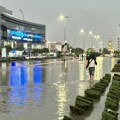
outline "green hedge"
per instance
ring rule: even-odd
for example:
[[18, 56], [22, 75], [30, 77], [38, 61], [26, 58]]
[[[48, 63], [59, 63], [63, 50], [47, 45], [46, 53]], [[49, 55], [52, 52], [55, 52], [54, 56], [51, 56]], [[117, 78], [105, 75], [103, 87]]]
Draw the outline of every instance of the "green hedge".
[[86, 91], [85, 89], [85, 96], [88, 97], [95, 99], [99, 99], [101, 94], [101, 92], [96, 90], [91, 89], [87, 89]]
[[112, 70], [112, 72], [120, 72], [120, 63], [116, 64], [115, 64]]
[[108, 93], [107, 96], [108, 97], [112, 98], [113, 99], [119, 100], [120, 99], [118, 95], [117, 97], [116, 95], [112, 93]]
[[100, 120], [118, 120], [118, 113], [113, 111], [109, 109], [105, 109], [102, 114], [102, 119]]
[[92, 107], [93, 105], [93, 100], [86, 97], [81, 96], [77, 95], [76, 100], [77, 101], [82, 101], [91, 105]]
[[119, 60], [118, 58], [117, 63], [120, 63], [120, 59]]
[[79, 107], [70, 105], [70, 109], [71, 113], [72, 113], [76, 115], [80, 115], [86, 112], [85, 111], [85, 110]]
[[114, 76], [116, 76], [120, 77], [120, 75], [115, 73]]
[[91, 104], [81, 101], [77, 100], [75, 102], [75, 106], [78, 106], [76, 107], [81, 108], [85, 110], [85, 111], [89, 110], [92, 106]]
[[62, 120], [73, 120], [71, 118], [65, 115]]

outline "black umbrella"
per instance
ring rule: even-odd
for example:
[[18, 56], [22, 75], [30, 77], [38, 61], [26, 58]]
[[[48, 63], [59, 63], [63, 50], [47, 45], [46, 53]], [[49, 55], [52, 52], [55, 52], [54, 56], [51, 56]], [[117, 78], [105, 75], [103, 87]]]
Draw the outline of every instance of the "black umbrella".
[[102, 54], [100, 53], [94, 52], [90, 54], [89, 57], [89, 58], [93, 58], [93, 59], [100, 56]]

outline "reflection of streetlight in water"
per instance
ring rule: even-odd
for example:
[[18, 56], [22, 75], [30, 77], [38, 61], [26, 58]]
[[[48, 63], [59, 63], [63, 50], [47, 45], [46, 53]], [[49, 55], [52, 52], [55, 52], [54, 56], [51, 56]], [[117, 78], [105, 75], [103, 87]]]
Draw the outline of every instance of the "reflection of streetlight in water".
[[115, 58], [112, 58], [111, 61], [111, 70], [112, 70], [115, 64]]
[[81, 64], [80, 60], [79, 62], [79, 68], [80, 74], [79, 72], [80, 77], [79, 75], [80, 79], [80, 80], [84, 80], [85, 79], [84, 72], [85, 72], [84, 68], [84, 64]]
[[66, 89], [67, 85], [67, 84], [63, 82], [59, 82], [61, 83], [57, 83], [56, 88], [57, 96], [58, 108], [57, 112], [58, 116], [58, 120], [61, 120], [63, 117], [64, 116], [66, 103], [68, 102], [67, 97], [68, 92], [67, 91], [67, 87]]
[[67, 62], [65, 61], [64, 63], [64, 67], [67, 68]]
[[68, 68], [68, 64], [67, 61], [64, 61], [63, 65], [62, 63], [62, 68], [63, 72], [67, 72]]
[[84, 82], [86, 81], [82, 82], [79, 82], [77, 89], [78, 87], [78, 94], [84, 96], [84, 92], [88, 87], [88, 82]]
[[100, 80], [101, 77], [102, 79], [103, 71], [103, 58], [101, 57], [97, 57], [97, 65], [95, 67], [95, 71], [94, 80]]

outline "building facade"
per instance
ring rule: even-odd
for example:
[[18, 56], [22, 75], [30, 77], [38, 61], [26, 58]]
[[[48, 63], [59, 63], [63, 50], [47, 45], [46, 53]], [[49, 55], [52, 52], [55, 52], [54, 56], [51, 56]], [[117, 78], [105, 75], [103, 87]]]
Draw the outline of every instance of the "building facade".
[[0, 16], [0, 45], [1, 47], [10, 46], [14, 49], [23, 48], [27, 51], [29, 51], [33, 49], [43, 49], [41, 48], [45, 47], [46, 31], [46, 26], [41, 24], [34, 23], [23, 20], [22, 20], [15, 18], [12, 17], [8, 15], [1, 13]]
[[51, 52], [61, 51], [62, 49], [62, 43], [60, 42], [53, 42], [47, 41], [46, 44], [46, 46], [49, 50]]

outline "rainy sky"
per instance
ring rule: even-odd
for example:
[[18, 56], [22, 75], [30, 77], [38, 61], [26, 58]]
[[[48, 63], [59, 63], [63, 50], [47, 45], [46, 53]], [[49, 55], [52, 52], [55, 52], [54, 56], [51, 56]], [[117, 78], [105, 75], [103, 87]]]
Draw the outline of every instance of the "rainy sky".
[[[89, 31], [93, 31], [94, 35], [100, 35], [100, 39], [97, 39], [98, 43], [102, 41], [104, 43], [104, 47], [107, 47], [108, 41], [110, 37], [112, 38], [113, 42], [113, 47], [117, 49], [117, 39], [120, 35], [120, 26], [119, 28], [120, 20], [120, 0], [0, 0], [0, 6], [4, 6], [8, 9], [13, 11], [13, 17], [17, 18], [22, 19], [22, 15], [19, 9], [22, 9], [24, 13], [25, 20], [28, 21], [46, 25], [46, 39], [50, 41], [58, 41], [63, 42], [64, 40], [64, 35], [65, 21], [60, 20], [59, 17], [61, 15], [68, 16], [70, 17], [66, 19], [66, 39], [70, 45], [83, 48], [84, 41], [85, 39], [85, 47], [91, 47], [92, 43], [93, 40], [95, 44], [97, 44], [96, 40], [93, 36], [89, 34]], [[83, 34], [79, 31], [83, 29], [87, 31]]]

